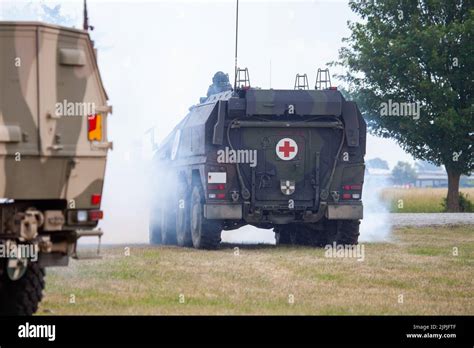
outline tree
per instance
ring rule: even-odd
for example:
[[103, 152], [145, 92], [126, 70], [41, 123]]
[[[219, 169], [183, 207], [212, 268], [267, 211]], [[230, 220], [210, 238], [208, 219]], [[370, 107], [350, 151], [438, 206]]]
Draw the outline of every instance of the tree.
[[417, 159], [428, 161], [438, 166], [444, 165], [448, 175], [448, 189], [447, 202], [449, 211], [459, 211], [459, 180], [461, 174], [469, 174], [474, 168], [474, 88], [473, 84], [474, 78], [474, 11], [473, 0], [423, 0], [413, 1], [387, 0], [383, 1], [351, 0], [350, 8], [362, 17], [363, 23], [349, 23], [351, 36], [343, 40], [349, 45], [341, 49], [338, 64], [346, 68], [346, 73], [340, 77], [347, 83], [346, 89], [358, 103], [372, 133], [387, 138], [394, 138], [404, 150]]
[[402, 185], [411, 184], [415, 183], [417, 176], [417, 175], [413, 167], [407, 162], [403, 162], [399, 161], [393, 169], [392, 172], [392, 179], [395, 184]]
[[388, 171], [389, 167], [388, 162], [377, 157], [378, 158], [369, 159], [371, 160], [366, 161], [366, 164], [368, 168], [381, 169], [387, 169]]

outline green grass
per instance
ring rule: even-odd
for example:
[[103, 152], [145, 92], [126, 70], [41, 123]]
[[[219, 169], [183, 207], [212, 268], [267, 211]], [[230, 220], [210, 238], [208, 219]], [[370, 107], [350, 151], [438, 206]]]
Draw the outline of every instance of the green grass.
[[[240, 256], [235, 256], [233, 245], [223, 245], [218, 251], [202, 251], [172, 247], [130, 246], [131, 256], [124, 256], [123, 246], [105, 248], [103, 261], [72, 261], [70, 267], [48, 269], [46, 294], [38, 313], [63, 315], [68, 314], [166, 314], [330, 314], [426, 314], [474, 314], [474, 234], [472, 226], [453, 227], [403, 228], [394, 231], [392, 243], [365, 243], [365, 260], [325, 258], [323, 249], [300, 247], [240, 246]], [[398, 295], [403, 295], [404, 303], [398, 303]], [[72, 294], [75, 298], [75, 304], [68, 303]], [[454, 246], [459, 251], [457, 256], [452, 255]]]
[[[443, 208], [442, 203], [447, 194], [447, 188], [411, 188], [407, 189], [397, 188], [391, 188], [382, 190], [381, 195], [382, 201], [386, 202], [391, 213], [439, 213], [443, 212]], [[460, 191], [468, 195], [469, 200], [474, 203], [474, 188], [461, 188]]]

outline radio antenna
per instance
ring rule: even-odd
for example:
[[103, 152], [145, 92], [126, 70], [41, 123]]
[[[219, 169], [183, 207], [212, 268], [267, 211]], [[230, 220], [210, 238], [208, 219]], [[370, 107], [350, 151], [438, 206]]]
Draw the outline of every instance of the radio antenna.
[[237, 79], [238, 59], [238, 25], [239, 5], [239, 0], [237, 0], [236, 3], [236, 22], [235, 41], [235, 70], [234, 87], [234, 91], [236, 90], [237, 84]]
[[88, 16], [87, 5], [86, 0], [84, 0], [83, 4], [83, 30], [88, 31], [90, 28], [90, 30], [94, 30], [94, 27], [89, 25], [89, 20]]

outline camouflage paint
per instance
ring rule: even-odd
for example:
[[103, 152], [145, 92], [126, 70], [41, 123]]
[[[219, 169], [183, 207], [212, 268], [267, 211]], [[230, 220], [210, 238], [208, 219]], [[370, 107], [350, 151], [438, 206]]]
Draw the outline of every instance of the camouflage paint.
[[[107, 149], [107, 96], [102, 84], [93, 47], [87, 32], [34, 22], [0, 22], [0, 174], [0, 197], [31, 200], [52, 199], [61, 199], [74, 200], [77, 208], [95, 207], [90, 204], [90, 194], [101, 194], [105, 169]], [[101, 113], [103, 122], [103, 141], [98, 147], [88, 141], [87, 117], [79, 116], [55, 116], [56, 104], [65, 101], [72, 103], [94, 103]], [[83, 52], [85, 59], [84, 65], [65, 65], [60, 59], [61, 49], [70, 49]], [[8, 142], [8, 138], [14, 138], [18, 129], [22, 130], [20, 142]], [[15, 67], [16, 58], [21, 58], [21, 67]], [[16, 162], [14, 156], [21, 153], [21, 160]]]

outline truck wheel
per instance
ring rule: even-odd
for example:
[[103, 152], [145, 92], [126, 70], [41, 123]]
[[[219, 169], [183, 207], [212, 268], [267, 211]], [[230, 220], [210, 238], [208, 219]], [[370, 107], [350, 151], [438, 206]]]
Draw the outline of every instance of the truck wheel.
[[354, 245], [358, 244], [358, 238], [360, 234], [359, 232], [360, 222], [359, 220], [343, 220], [339, 222], [339, 226], [336, 241], [337, 244], [350, 245]]
[[149, 240], [150, 244], [157, 245], [158, 245], [162, 243], [161, 229], [161, 224], [158, 218], [156, 217], [161, 215], [161, 211], [159, 209], [155, 209], [150, 212], [149, 227]]
[[29, 263], [26, 273], [18, 280], [12, 282], [5, 271], [0, 277], [0, 315], [33, 315], [37, 310], [40, 302], [43, 296], [42, 292], [45, 285], [44, 279], [45, 273], [44, 269], [39, 267], [38, 263]]
[[161, 219], [161, 229], [162, 245], [176, 245], [176, 223], [175, 225], [176, 217], [176, 213], [174, 210], [164, 206], [161, 211], [162, 212]]
[[358, 243], [360, 220], [335, 220], [333, 221], [328, 221], [327, 227], [328, 239], [328, 244], [334, 243], [344, 245], [355, 245]]
[[291, 230], [290, 231], [290, 237], [292, 244], [297, 245], [308, 246], [312, 245], [312, 238], [311, 232], [308, 227], [302, 224], [293, 224], [295, 225], [290, 225]]
[[285, 227], [280, 226], [275, 228], [274, 229], [275, 235], [275, 239], [276, 245], [288, 245], [292, 244], [290, 236], [290, 232], [287, 228], [286, 230]]
[[191, 229], [192, 241], [195, 248], [200, 249], [216, 249], [221, 240], [221, 224], [217, 221], [206, 219], [203, 214], [203, 204], [204, 202], [202, 190], [199, 186], [194, 186], [191, 197], [191, 208], [190, 212], [191, 220]]
[[192, 247], [193, 245], [191, 233], [190, 210], [190, 199], [188, 191], [186, 188], [182, 188], [178, 196], [179, 197], [177, 205], [176, 214], [176, 237], [178, 246], [185, 247]]

